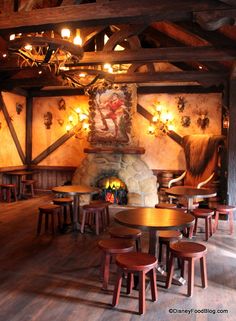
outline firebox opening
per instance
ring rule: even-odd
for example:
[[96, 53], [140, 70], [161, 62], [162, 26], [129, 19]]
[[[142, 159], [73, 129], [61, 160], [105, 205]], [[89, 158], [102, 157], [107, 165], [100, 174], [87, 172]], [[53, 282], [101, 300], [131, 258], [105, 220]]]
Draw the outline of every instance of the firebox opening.
[[127, 193], [128, 193], [126, 184], [120, 179], [118, 177], [114, 176], [110, 176], [108, 177], [104, 177], [98, 180], [97, 185], [97, 187], [99, 187], [101, 191], [100, 196], [101, 199], [108, 201], [111, 203], [122, 205], [126, 205], [128, 200], [127, 199]]

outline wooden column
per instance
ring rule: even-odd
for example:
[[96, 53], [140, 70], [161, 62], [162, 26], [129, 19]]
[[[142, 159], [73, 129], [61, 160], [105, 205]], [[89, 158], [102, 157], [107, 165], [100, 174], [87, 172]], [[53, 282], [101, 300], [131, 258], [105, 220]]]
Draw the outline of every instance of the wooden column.
[[28, 166], [31, 165], [32, 159], [32, 130], [33, 112], [33, 97], [27, 97], [26, 100], [26, 135], [25, 139], [26, 149], [26, 163]]
[[228, 145], [228, 200], [229, 204], [236, 205], [236, 137], [235, 133], [236, 115], [236, 77], [234, 77], [230, 80], [229, 91], [229, 116], [230, 122], [229, 126]]

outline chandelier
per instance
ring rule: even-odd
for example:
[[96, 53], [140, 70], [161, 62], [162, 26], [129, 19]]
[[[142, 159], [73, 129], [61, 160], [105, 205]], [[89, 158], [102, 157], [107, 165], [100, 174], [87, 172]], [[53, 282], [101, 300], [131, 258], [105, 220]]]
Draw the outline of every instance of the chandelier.
[[9, 52], [17, 55], [22, 58], [20, 63], [20, 67], [24, 67], [28, 66], [33, 67], [48, 67], [52, 71], [58, 74], [59, 70], [64, 67], [68, 64], [71, 65], [76, 65], [83, 56], [83, 50], [81, 46], [80, 42], [76, 36], [73, 41], [73, 43], [70, 39], [70, 29], [62, 29], [61, 38], [57, 38], [54, 36], [54, 32], [51, 32], [50, 36], [46, 35], [44, 32], [25, 35], [27, 36], [22, 36], [22, 33], [17, 35], [13, 34], [10, 36], [10, 40], [8, 44], [8, 48]]
[[167, 111], [160, 103], [160, 102], [155, 103], [157, 104], [153, 104], [155, 111], [151, 121], [148, 128], [148, 132], [150, 135], [154, 135], [156, 137], [166, 135], [171, 130], [173, 130], [173, 119], [172, 114]]

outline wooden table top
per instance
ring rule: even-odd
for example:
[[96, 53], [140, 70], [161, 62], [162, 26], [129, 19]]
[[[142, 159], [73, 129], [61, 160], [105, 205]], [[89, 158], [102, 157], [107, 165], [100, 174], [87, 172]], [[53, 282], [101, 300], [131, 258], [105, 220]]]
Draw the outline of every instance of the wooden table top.
[[180, 196], [188, 198], [202, 197], [203, 198], [209, 197], [213, 197], [217, 195], [217, 194], [214, 190], [206, 188], [196, 188], [185, 186], [175, 186], [165, 190], [168, 195], [176, 196]]
[[195, 219], [191, 214], [187, 214], [174, 209], [145, 208], [139, 208], [135, 209], [126, 210], [116, 213], [114, 217], [115, 221], [123, 225], [139, 228], [143, 230], [156, 230], [179, 229], [193, 225]]
[[99, 189], [97, 188], [91, 187], [84, 185], [63, 185], [65, 186], [61, 186], [53, 187], [52, 190], [53, 192], [60, 193], [66, 193], [71, 195], [82, 194], [90, 194], [94, 193], [99, 192]]

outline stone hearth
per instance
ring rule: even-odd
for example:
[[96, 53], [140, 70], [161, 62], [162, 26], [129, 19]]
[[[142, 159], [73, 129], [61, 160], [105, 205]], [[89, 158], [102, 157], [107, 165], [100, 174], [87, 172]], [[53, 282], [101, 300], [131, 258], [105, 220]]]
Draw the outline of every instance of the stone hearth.
[[[158, 187], [157, 179], [156, 177], [146, 163], [141, 159], [141, 155], [135, 154], [115, 154], [103, 153], [94, 153], [88, 154], [86, 158], [83, 161], [81, 165], [76, 171], [71, 182], [74, 184], [83, 184], [94, 187], [100, 178], [108, 176], [117, 176], [126, 184], [128, 191], [128, 205], [133, 206], [140, 206], [153, 207], [158, 201], [157, 191]], [[87, 203], [86, 197], [82, 199], [82, 203]]]

